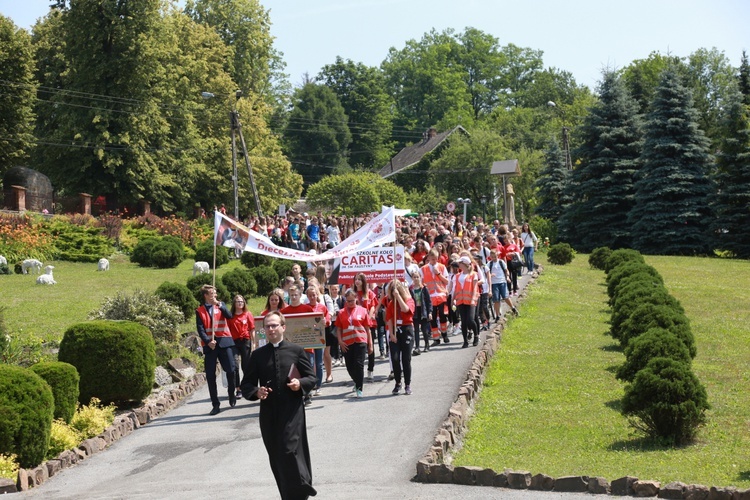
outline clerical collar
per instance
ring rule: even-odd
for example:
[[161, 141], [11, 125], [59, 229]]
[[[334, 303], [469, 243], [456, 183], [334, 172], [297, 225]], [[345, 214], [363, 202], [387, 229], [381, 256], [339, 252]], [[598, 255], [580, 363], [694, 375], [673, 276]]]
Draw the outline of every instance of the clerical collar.
[[277, 343], [272, 343], [272, 344], [274, 348], [278, 348], [283, 341], [283, 339]]

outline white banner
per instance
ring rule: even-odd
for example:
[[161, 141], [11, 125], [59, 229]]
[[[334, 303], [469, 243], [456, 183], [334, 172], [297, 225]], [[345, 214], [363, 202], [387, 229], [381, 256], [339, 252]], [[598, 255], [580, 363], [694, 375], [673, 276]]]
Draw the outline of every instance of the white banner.
[[393, 242], [396, 238], [394, 208], [389, 208], [364, 225], [348, 238], [335, 247], [321, 254], [313, 254], [295, 249], [277, 246], [266, 236], [252, 230], [219, 212], [215, 212], [215, 219], [214, 242], [218, 245], [273, 257], [308, 262], [336, 259], [355, 254], [360, 251]]
[[405, 277], [404, 256], [404, 247], [400, 245], [396, 247], [375, 248], [367, 250], [361, 250], [354, 255], [346, 256], [341, 258], [328, 260], [323, 262], [326, 270], [327, 283], [349, 286], [353, 285], [355, 276], [360, 273], [364, 274], [368, 283], [386, 283], [395, 278], [404, 281]]

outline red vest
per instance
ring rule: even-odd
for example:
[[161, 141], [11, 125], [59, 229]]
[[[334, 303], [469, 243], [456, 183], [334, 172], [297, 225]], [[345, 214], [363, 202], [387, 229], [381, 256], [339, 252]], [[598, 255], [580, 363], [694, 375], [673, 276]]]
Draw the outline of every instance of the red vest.
[[212, 306], [213, 322], [205, 306], [201, 305], [197, 310], [198, 314], [200, 315], [206, 334], [210, 337], [213, 332], [216, 337], [231, 337], [231, 333], [227, 321], [224, 317], [221, 309], [217, 306]]
[[453, 298], [456, 304], [474, 306], [477, 304], [479, 295], [478, 290], [478, 277], [476, 273], [473, 272], [466, 275], [464, 282], [462, 286], [459, 280], [459, 275], [455, 275], [455, 284], [453, 292]]
[[336, 326], [341, 332], [341, 338], [344, 344], [348, 346], [357, 343], [367, 343], [369, 335], [369, 315], [367, 310], [360, 306], [356, 306], [352, 311], [345, 307], [339, 311], [336, 321]]
[[[428, 263], [421, 268], [423, 276], [424, 285], [428, 288], [433, 307], [446, 302], [447, 298], [447, 290], [446, 286], [437, 275], [433, 274]], [[445, 269], [443, 265], [438, 262], [434, 266], [438, 275], [442, 276]]]

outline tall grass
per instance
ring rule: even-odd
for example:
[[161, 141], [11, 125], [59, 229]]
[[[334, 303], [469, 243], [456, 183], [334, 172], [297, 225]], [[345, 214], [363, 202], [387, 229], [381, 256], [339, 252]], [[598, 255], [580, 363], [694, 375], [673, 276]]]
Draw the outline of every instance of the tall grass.
[[609, 325], [603, 272], [589, 269], [586, 256], [580, 254], [570, 266], [548, 266], [521, 309], [523, 315], [505, 330], [500, 350], [492, 362], [462, 450], [455, 456], [454, 464], [528, 470], [556, 476], [573, 475], [595, 475], [613, 479], [627, 475], [668, 482], [673, 480], [719, 486], [750, 487], [750, 332], [750, 262], [700, 258], [652, 257], [645, 259], [661, 273], [668, 289], [685, 307], [699, 348], [693, 369], [707, 389], [712, 409], [708, 412], [709, 423], [699, 431], [697, 443], [681, 448], [659, 448], [636, 433], [618, 411], [624, 386], [614, 378], [614, 371], [624, 358], [616, 343], [606, 333]]

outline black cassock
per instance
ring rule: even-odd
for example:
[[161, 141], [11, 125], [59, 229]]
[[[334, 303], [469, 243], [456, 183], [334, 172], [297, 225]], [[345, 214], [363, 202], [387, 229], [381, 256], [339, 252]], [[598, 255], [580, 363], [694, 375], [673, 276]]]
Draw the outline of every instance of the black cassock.
[[[282, 499], [303, 499], [317, 494], [312, 485], [311, 463], [306, 431], [306, 423], [303, 396], [312, 390], [316, 383], [316, 377], [308, 355], [299, 345], [282, 340], [278, 347], [268, 344], [252, 352], [241, 384], [242, 396], [250, 400], [258, 400], [257, 392], [259, 385], [270, 387], [272, 390], [266, 399], [260, 402], [260, 425], [263, 441], [269, 456], [270, 465], [275, 477]], [[296, 369], [291, 377], [299, 379], [301, 386], [301, 391], [293, 391], [287, 387], [293, 364]]]

